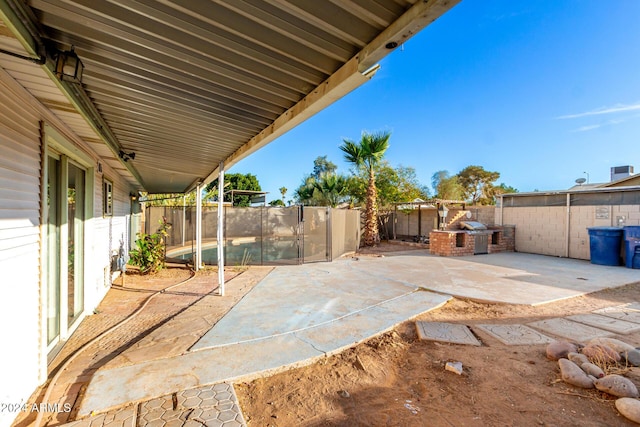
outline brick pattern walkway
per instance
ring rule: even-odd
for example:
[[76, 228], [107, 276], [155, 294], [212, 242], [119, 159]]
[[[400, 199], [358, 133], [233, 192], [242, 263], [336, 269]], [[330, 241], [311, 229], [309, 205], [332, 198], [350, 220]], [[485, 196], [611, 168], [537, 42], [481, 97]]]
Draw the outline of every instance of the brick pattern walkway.
[[66, 424], [65, 427], [193, 427], [199, 426], [218, 427], [244, 427], [246, 424], [239, 407], [235, 391], [232, 385], [227, 382], [213, 385], [181, 391], [172, 395], [167, 395], [131, 406], [102, 414], [82, 420]]

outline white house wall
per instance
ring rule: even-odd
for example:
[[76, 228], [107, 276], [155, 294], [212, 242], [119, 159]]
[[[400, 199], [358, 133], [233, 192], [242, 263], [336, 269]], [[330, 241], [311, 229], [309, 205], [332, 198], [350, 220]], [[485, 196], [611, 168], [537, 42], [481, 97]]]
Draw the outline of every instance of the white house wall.
[[[40, 299], [39, 282], [40, 268], [39, 255], [40, 211], [40, 167], [39, 116], [27, 106], [0, 79], [0, 173], [0, 329], [3, 341], [2, 362], [0, 366], [0, 402], [8, 404], [24, 403], [39, 383], [40, 341]], [[0, 425], [8, 425], [18, 413], [0, 410]]]
[[[3, 352], [0, 367], [0, 402], [4, 404], [25, 403], [38, 386], [46, 380], [47, 370], [45, 307], [42, 292], [46, 287], [41, 278], [41, 240], [46, 234], [41, 228], [41, 178], [43, 145], [41, 137], [41, 123], [46, 123], [57, 131], [71, 146], [80, 147], [93, 164], [89, 171], [87, 188], [93, 188], [93, 208], [85, 224], [85, 288], [84, 315], [92, 313], [110, 286], [110, 254], [119, 248], [120, 238], [128, 243], [131, 199], [129, 185], [118, 173], [103, 165], [103, 173], [98, 172], [98, 165], [102, 161], [96, 154], [87, 150], [85, 145], [49, 111], [0, 68], [0, 180], [0, 331], [3, 341]], [[103, 175], [113, 181], [113, 217], [103, 217]], [[18, 416], [16, 412], [0, 410], [0, 426], [8, 426]]]

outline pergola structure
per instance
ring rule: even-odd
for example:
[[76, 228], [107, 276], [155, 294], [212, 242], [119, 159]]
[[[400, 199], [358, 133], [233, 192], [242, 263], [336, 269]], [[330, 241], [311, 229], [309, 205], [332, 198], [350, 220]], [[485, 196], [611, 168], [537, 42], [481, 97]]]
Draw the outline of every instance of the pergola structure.
[[[394, 210], [395, 214], [400, 207], [401, 210], [408, 209], [418, 209], [418, 236], [422, 236], [421, 217], [421, 206], [430, 207], [436, 207], [441, 222], [448, 212], [447, 205], [460, 205], [462, 210], [466, 208], [467, 201], [433, 198], [432, 199], [407, 202], [394, 203]], [[394, 235], [395, 233], [395, 225], [394, 227]]]
[[377, 62], [454, 6], [460, 0], [233, 0], [122, 0], [104, 1], [82, 0], [0, 0], [0, 66], [80, 137], [135, 188], [152, 193], [198, 192], [198, 203], [202, 188], [223, 174], [224, 170], [267, 144], [372, 78], [378, 68]]

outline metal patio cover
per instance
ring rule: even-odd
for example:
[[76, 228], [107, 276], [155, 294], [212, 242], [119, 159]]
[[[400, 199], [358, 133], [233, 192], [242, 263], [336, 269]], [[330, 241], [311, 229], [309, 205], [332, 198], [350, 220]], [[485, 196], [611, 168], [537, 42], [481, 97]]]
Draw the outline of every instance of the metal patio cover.
[[[36, 53], [40, 42], [46, 46], [47, 56], [74, 48], [85, 67], [81, 87], [74, 83], [55, 82], [94, 130], [101, 144], [109, 146], [112, 160], [120, 162], [138, 181], [139, 189], [155, 193], [180, 193], [194, 188], [197, 183], [208, 183], [217, 177], [219, 164], [223, 161], [226, 169], [367, 81], [372, 75], [378, 61], [451, 8], [458, 0], [156, 0], [28, 0], [0, 0], [15, 33], [30, 31]], [[62, 115], [68, 107], [45, 101], [45, 106]], [[118, 158], [118, 151], [135, 152], [135, 159], [125, 162]]]

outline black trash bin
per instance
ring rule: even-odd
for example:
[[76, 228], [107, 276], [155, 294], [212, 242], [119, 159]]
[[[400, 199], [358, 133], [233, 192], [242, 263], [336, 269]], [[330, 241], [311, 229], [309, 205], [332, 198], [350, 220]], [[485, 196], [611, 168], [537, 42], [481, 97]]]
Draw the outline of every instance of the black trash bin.
[[618, 227], [591, 227], [587, 229], [590, 237], [590, 251], [591, 255], [590, 259], [592, 264], [615, 266], [621, 265], [620, 255], [623, 229]]
[[625, 251], [626, 267], [631, 268], [640, 269], [640, 226], [625, 226], [623, 229]]

